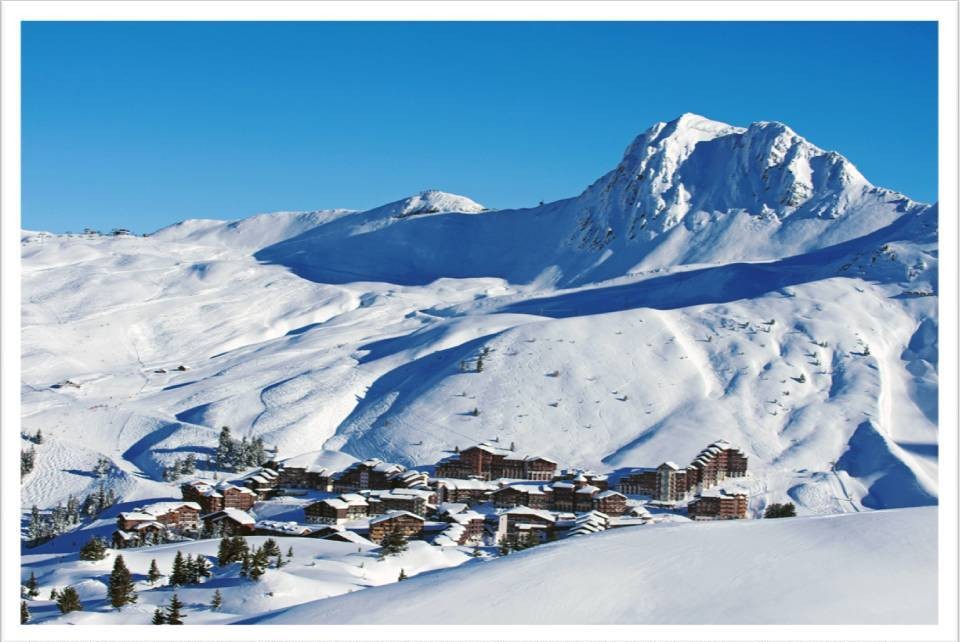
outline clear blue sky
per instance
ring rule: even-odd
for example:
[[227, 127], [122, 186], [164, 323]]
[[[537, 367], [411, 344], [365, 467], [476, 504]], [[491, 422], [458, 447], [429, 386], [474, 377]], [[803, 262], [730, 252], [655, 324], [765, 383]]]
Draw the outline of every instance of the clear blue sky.
[[22, 108], [23, 228], [58, 231], [125, 226], [142, 233], [185, 218], [237, 218], [266, 211], [372, 207], [430, 188], [464, 194], [491, 207], [521, 207], [575, 195], [616, 164], [628, 143], [651, 124], [690, 111], [741, 126], [757, 120], [782, 120], [818, 146], [842, 152], [873, 182], [926, 202], [937, 200], [937, 34], [935, 23], [33, 23], [23, 24]]

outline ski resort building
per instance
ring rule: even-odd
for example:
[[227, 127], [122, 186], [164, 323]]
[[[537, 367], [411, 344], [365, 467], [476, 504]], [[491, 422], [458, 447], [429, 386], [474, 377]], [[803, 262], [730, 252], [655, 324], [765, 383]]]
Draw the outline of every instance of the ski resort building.
[[424, 517], [405, 511], [391, 511], [383, 515], [370, 520], [368, 539], [376, 544], [380, 544], [388, 534], [395, 531], [407, 538], [420, 536], [424, 528]]
[[[138, 509], [136, 513], [150, 516], [151, 520], [161, 523], [166, 527], [181, 530], [196, 530], [199, 526], [199, 518], [202, 508], [197, 502], [158, 502]], [[129, 513], [121, 513], [120, 517], [132, 515]]]
[[504, 449], [486, 442], [462, 450], [452, 456], [441, 460], [436, 466], [436, 477], [468, 479], [473, 478], [487, 480], [504, 478], [511, 479], [523, 479], [549, 481], [553, 478], [557, 467], [556, 462], [541, 456], [525, 455], [520, 454], [511, 449]]
[[690, 518], [696, 520], [739, 519], [745, 519], [747, 515], [748, 500], [746, 494], [741, 492], [730, 492], [719, 489], [705, 490], [695, 499], [688, 504], [687, 511]]
[[336, 498], [324, 499], [310, 504], [304, 507], [306, 521], [312, 523], [337, 524], [349, 521], [353, 521], [367, 517], [369, 504], [365, 498], [360, 495], [349, 493]]
[[244, 511], [234, 508], [227, 508], [213, 513], [202, 516], [204, 532], [212, 537], [216, 537], [254, 534], [256, 522], [253, 517]]
[[244, 486], [237, 486], [225, 481], [218, 483], [208, 480], [199, 479], [181, 485], [182, 498], [186, 501], [191, 501], [200, 504], [203, 513], [211, 513], [227, 508], [234, 508], [246, 511], [251, 509], [257, 500], [257, 493]]
[[572, 482], [576, 481], [585, 483], [598, 487], [602, 492], [609, 488], [607, 475], [598, 473], [594, 471], [575, 469], [565, 469], [553, 477], [553, 482], [564, 481]]
[[334, 492], [344, 492], [364, 490], [387, 490], [393, 487], [393, 479], [405, 472], [405, 468], [398, 464], [388, 463], [376, 458], [372, 458], [361, 462], [356, 462], [344, 470], [334, 475], [332, 484]]
[[497, 541], [503, 543], [516, 544], [532, 534], [541, 542], [546, 541], [555, 537], [557, 518], [551, 512], [521, 506], [509, 509], [499, 517], [499, 525], [497, 533]]
[[459, 502], [470, 504], [486, 501], [492, 493], [498, 489], [499, 485], [493, 482], [474, 479], [452, 478], [435, 479], [435, 484], [439, 502]]
[[278, 483], [279, 473], [271, 468], [264, 467], [256, 470], [235, 481], [253, 491], [260, 500], [267, 499], [275, 494]]
[[675, 502], [683, 499], [691, 493], [703, 491], [712, 487], [727, 478], [744, 476], [747, 471], [747, 457], [742, 451], [724, 440], [718, 440], [700, 452], [689, 465], [683, 468], [672, 462], [666, 462], [654, 469], [648, 468], [635, 469], [621, 479], [619, 485], [619, 491], [626, 494], [646, 496], [662, 502]]

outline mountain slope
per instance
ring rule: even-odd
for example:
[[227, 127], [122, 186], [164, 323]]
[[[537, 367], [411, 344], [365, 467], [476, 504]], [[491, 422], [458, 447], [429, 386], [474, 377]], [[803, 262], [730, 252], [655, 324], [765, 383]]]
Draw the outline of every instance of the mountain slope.
[[[689, 115], [656, 125], [630, 145], [620, 166], [577, 197], [528, 210], [488, 210], [466, 197], [431, 191], [366, 211], [333, 210], [263, 215], [232, 222], [183, 222], [145, 238], [63, 236], [23, 233], [23, 432], [42, 430], [48, 438], [21, 494], [26, 505], [49, 506], [97, 487], [87, 470], [101, 453], [114, 463], [108, 482], [129, 499], [177, 491], [159, 482], [162, 466], [192, 451], [202, 462], [211, 452], [219, 426], [229, 425], [238, 436], [261, 436], [285, 458], [326, 448], [357, 457], [379, 456], [409, 464], [431, 464], [456, 446], [496, 437], [571, 465], [616, 469], [686, 459], [720, 436], [744, 448], [751, 457], [753, 510], [790, 498], [804, 514], [926, 504], [937, 502], [937, 210], [871, 185], [839, 155], [821, 151], [778, 123], [761, 123], [743, 129]], [[482, 374], [469, 370], [482, 348], [490, 349]], [[614, 230], [611, 238], [590, 236], [591, 225]]]
[[379, 589], [311, 602], [240, 621], [260, 625], [337, 623], [348, 624], [763, 624], [929, 624], [937, 622], [936, 509], [911, 509], [867, 514], [736, 523], [650, 526], [624, 529], [541, 546], [498, 560], [431, 573]]

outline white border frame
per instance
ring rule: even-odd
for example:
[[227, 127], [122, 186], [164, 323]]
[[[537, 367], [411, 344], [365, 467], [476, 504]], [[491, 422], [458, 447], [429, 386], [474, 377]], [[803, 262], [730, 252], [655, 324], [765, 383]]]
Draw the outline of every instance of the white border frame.
[[[958, 292], [957, 31], [958, 5], [951, 1], [837, 1], [788, 1], [769, 3], [752, 1], [624, 2], [571, 0], [562, 2], [452, 2], [382, 1], [318, 2], [177, 2], [173, 1], [123, 2], [9, 2], [2, 4], [2, 185], [2, 215], [0, 219], [0, 276], [2, 280], [0, 383], [2, 441], [0, 541], [3, 561], [0, 578], [0, 616], [2, 639], [45, 640], [91, 639], [108, 640], [152, 639], [165, 640], [201, 639], [260, 640], [316, 639], [503, 640], [550, 639], [612, 640], [617, 639], [706, 640], [710, 639], [821, 640], [957, 640], [957, 376]], [[190, 626], [180, 629], [126, 625], [104, 627], [64, 626], [19, 626], [14, 596], [19, 592], [19, 540], [9, 535], [19, 532], [19, 479], [15, 457], [20, 416], [20, 269], [20, 23], [24, 20], [370, 20], [678, 20], [926, 20], [939, 22], [939, 50], [940, 346], [940, 421], [939, 510], [939, 625], [933, 626], [386, 626]]]

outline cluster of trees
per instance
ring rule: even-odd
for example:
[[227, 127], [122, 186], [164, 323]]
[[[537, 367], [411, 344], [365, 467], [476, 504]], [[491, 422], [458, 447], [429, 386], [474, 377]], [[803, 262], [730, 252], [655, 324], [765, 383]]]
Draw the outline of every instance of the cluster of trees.
[[82, 560], [91, 561], [99, 561], [104, 559], [107, 555], [107, 546], [101, 537], [93, 537], [80, 549], [78, 557]]
[[233, 471], [262, 465], [268, 458], [263, 440], [259, 436], [249, 441], [245, 436], [239, 441], [233, 438], [228, 426], [223, 426], [220, 433], [216, 453], [216, 464], [219, 469], [227, 471]]
[[[480, 351], [475, 361], [474, 362], [472, 371], [479, 373], [483, 371], [484, 365], [484, 359], [490, 354], [491, 349], [485, 345]], [[459, 367], [461, 372], [467, 372], [471, 371], [469, 362], [465, 360], [460, 362]]]
[[28, 450], [20, 450], [20, 473], [22, 478], [33, 470], [35, 464], [36, 452], [35, 447], [31, 446]]
[[185, 559], [182, 552], [178, 551], [174, 559], [171, 572], [169, 576], [169, 584], [172, 586], [180, 586], [201, 583], [203, 579], [211, 577], [210, 565], [206, 558], [198, 554], [195, 558], [188, 554]]
[[[31, 445], [28, 451], [21, 449], [21, 478], [31, 472], [35, 466], [36, 454], [35, 446]], [[38, 429], [36, 433], [32, 435], [21, 435], [26, 439], [35, 445], [39, 445], [43, 443], [44, 439], [41, 430]]]
[[166, 624], [173, 625], [184, 625], [183, 618], [187, 617], [182, 614], [181, 610], [184, 605], [175, 591], [170, 599], [170, 603], [163, 609], [157, 608], [154, 612], [152, 622], [155, 625], [162, 625]]
[[[281, 568], [287, 563], [279, 546], [273, 538], [266, 539], [262, 546], [251, 549], [243, 536], [233, 536], [222, 538], [219, 545], [218, 554], [218, 563], [220, 567], [239, 562], [241, 566], [240, 575], [256, 581], [264, 574], [268, 567]], [[293, 556], [293, 550], [290, 546], [285, 557], [289, 558]]]
[[[524, 550], [539, 545], [541, 541], [537, 534], [533, 532], [529, 532], [514, 539], [505, 537], [501, 539], [499, 547], [499, 554], [504, 557], [514, 551]], [[475, 549], [475, 556], [480, 552]]]
[[180, 477], [186, 475], [193, 475], [196, 471], [197, 464], [195, 455], [191, 453], [182, 458], [178, 458], [171, 465], [163, 467], [162, 472], [163, 480], [168, 482], [177, 480]]
[[398, 556], [405, 552], [408, 547], [406, 538], [396, 529], [387, 534], [381, 543], [381, 547], [379, 553], [379, 559], [382, 560], [389, 556]]
[[765, 518], [775, 518], [792, 517], [796, 515], [795, 506], [792, 502], [782, 504], [774, 503], [767, 506], [764, 515]]
[[32, 506], [27, 528], [28, 534], [28, 546], [35, 546], [47, 541], [77, 525], [83, 517], [92, 517], [116, 503], [117, 499], [113, 490], [105, 488], [102, 481], [97, 491], [85, 497], [81, 502], [71, 495], [68, 499], [66, 505], [59, 503], [47, 514], [42, 514], [36, 505]]

